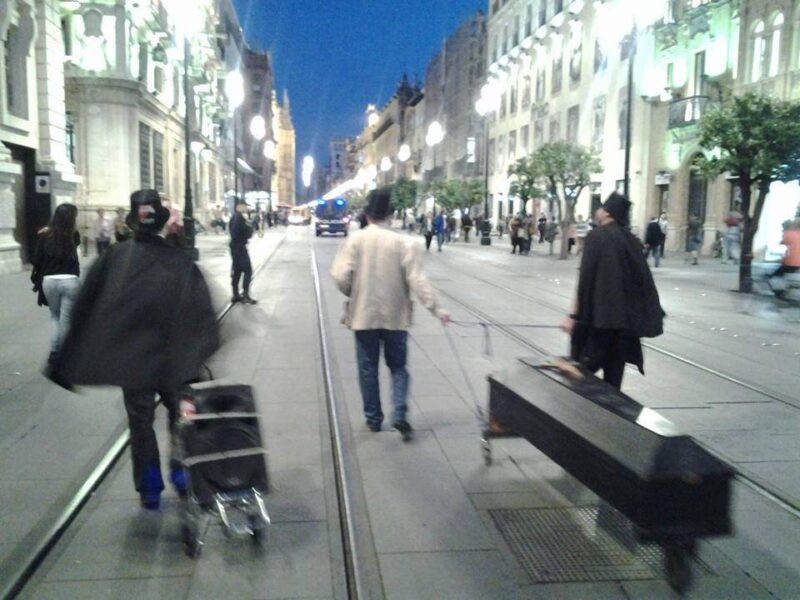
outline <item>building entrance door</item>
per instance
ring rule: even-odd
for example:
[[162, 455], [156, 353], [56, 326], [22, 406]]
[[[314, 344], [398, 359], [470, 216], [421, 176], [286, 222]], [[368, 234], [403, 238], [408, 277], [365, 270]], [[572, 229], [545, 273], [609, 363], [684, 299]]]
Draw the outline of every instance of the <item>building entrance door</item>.
[[689, 195], [687, 209], [687, 219], [693, 216], [697, 216], [703, 224], [706, 219], [707, 197], [708, 181], [696, 169], [692, 169], [690, 174], [689, 189]]
[[35, 249], [38, 232], [49, 223], [51, 215], [50, 196], [36, 193], [35, 184], [35, 150], [28, 148], [11, 144], [6, 144], [11, 152], [13, 162], [19, 164], [22, 169], [22, 177], [18, 182], [15, 192], [16, 196], [16, 216], [15, 239], [21, 246], [21, 258], [24, 263], [29, 263]]

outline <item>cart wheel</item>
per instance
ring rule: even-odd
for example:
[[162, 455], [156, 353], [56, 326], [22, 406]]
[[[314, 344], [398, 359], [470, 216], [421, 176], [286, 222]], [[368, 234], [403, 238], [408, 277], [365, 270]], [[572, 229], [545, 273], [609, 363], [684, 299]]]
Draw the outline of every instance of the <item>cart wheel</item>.
[[487, 438], [481, 438], [481, 446], [484, 462], [486, 466], [491, 466], [493, 462], [491, 444]]
[[249, 524], [251, 531], [251, 538], [253, 542], [259, 549], [264, 549], [267, 538], [267, 524], [260, 515], [251, 515], [249, 518]]
[[184, 551], [189, 558], [196, 559], [200, 557], [202, 550], [202, 544], [198, 538], [196, 531], [191, 526], [184, 525], [182, 528], [182, 539]]
[[671, 545], [664, 548], [665, 569], [669, 586], [678, 593], [682, 595], [688, 591], [692, 583], [692, 568], [690, 559], [691, 553], [686, 549], [680, 546], [675, 545]]

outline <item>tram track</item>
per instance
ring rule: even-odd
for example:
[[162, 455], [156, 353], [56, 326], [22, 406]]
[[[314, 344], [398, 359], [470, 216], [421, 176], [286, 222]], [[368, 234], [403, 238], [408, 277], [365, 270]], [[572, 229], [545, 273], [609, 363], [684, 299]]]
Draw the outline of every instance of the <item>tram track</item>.
[[[800, 504], [753, 473], [734, 463], [733, 467], [737, 480], [770, 502], [800, 520]], [[534, 343], [525, 336], [500, 322], [489, 314], [436, 285], [438, 292], [463, 309], [520, 345], [537, 353], [544, 357], [552, 357], [553, 353]], [[710, 368], [706, 368], [695, 362], [660, 348], [652, 348], [650, 343], [648, 347], [669, 357], [686, 363], [741, 387], [779, 401], [782, 401], [766, 390], [761, 390], [756, 386], [739, 381], [735, 378], [726, 376]], [[532, 301], [553, 310], [563, 312], [563, 308], [554, 306], [491, 281], [467, 274], [471, 278]], [[695, 440], [709, 452], [727, 464], [734, 462], [700, 440]], [[795, 408], [800, 408], [794, 404], [788, 403]]]
[[[80, 514], [93, 495], [104, 482], [128, 447], [130, 440], [130, 433], [124, 421], [117, 427], [123, 431], [111, 444], [100, 460], [66, 505], [57, 518], [40, 541], [32, 546], [31, 550], [20, 566], [4, 584], [0, 597], [4, 600], [11, 600], [17, 596], [34, 576], [45, 560]], [[287, 239], [283, 237], [253, 273], [254, 281], [272, 260]], [[221, 325], [234, 307], [234, 302], [227, 302], [216, 316], [216, 324]]]

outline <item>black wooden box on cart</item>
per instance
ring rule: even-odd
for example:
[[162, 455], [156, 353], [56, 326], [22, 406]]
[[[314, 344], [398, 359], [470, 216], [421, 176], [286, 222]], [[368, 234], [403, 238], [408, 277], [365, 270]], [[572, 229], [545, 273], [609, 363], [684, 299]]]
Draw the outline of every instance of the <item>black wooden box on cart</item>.
[[633, 522], [642, 540], [658, 542], [667, 550], [667, 571], [674, 570], [676, 560], [682, 568], [687, 553], [692, 554], [696, 538], [728, 535], [732, 531], [729, 509], [733, 469], [706, 451], [689, 436], [678, 434], [673, 424], [586, 371], [576, 377], [536, 359], [522, 358], [508, 368], [489, 377], [490, 393], [488, 430], [483, 433], [486, 449], [490, 437], [520, 436], [530, 442], [566, 471]]

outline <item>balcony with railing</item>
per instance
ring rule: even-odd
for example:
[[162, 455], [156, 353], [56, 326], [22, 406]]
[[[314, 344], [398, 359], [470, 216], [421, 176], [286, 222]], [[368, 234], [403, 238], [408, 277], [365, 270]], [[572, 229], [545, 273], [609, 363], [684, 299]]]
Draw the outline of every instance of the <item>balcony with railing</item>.
[[685, 98], [677, 99], [672, 101], [669, 106], [669, 129], [680, 129], [696, 125], [711, 105], [711, 99], [707, 96], [692, 96]]

